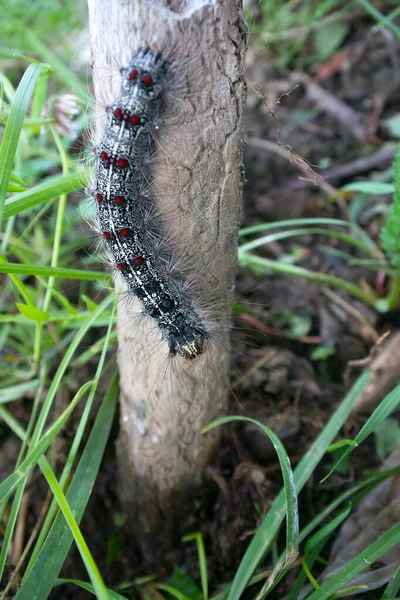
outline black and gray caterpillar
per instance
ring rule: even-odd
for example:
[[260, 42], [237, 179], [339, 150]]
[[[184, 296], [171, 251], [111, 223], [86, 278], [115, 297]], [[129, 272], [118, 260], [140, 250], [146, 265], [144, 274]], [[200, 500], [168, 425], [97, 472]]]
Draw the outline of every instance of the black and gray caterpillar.
[[168, 342], [170, 355], [179, 355], [186, 359], [193, 359], [202, 354], [207, 336], [202, 320], [190, 298], [167, 273], [168, 256], [160, 252], [160, 243], [146, 228], [146, 204], [151, 207], [152, 200], [149, 196], [148, 179], [145, 175], [143, 166], [154, 151], [152, 140], [152, 130], [160, 117], [168, 71], [168, 62], [159, 51], [147, 47], [138, 51], [128, 67], [124, 70], [119, 95], [106, 110], [107, 114], [103, 135], [96, 149], [94, 180], [91, 191], [96, 201], [98, 218], [102, 234], [112, 255], [116, 267], [127, 282], [128, 292], [134, 294], [140, 301], [144, 314], [152, 318]]

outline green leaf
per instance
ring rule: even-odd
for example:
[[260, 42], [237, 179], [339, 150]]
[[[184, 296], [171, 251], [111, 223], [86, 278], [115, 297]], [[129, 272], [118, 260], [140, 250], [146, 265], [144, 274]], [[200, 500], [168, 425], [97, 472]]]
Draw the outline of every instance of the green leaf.
[[25, 191], [15, 195], [6, 201], [4, 208], [4, 220], [50, 200], [63, 194], [68, 194], [83, 188], [86, 182], [86, 175], [85, 170], [81, 168], [67, 175], [61, 175], [46, 179], [45, 181]]
[[354, 448], [359, 446], [358, 445], [354, 440], [350, 439], [344, 439], [346, 440], [341, 440], [332, 444], [327, 448], [326, 452], [328, 453], [332, 453], [345, 446], [350, 446]]
[[[78, 524], [81, 519], [90, 496], [103, 455], [113, 420], [118, 396], [118, 378], [116, 375], [102, 403], [84, 451], [77, 467], [74, 477], [66, 495], [66, 498]], [[69, 551], [73, 538], [62, 513], [58, 513], [51, 529], [34, 563], [24, 578], [15, 600], [46, 600], [49, 595]]]
[[383, 120], [383, 123], [386, 128], [391, 136], [395, 138], [400, 138], [400, 113], [397, 114], [385, 120]]
[[[386, 396], [374, 411], [355, 438], [354, 441], [358, 446], [370, 435], [374, 432], [381, 423], [397, 408], [400, 403], [400, 385], [398, 385]], [[353, 451], [354, 447], [348, 447], [343, 453], [332, 469], [329, 472], [321, 481], [321, 483], [327, 480], [330, 476], [337, 468], [349, 455]]]
[[347, 518], [351, 511], [352, 507], [351, 503], [349, 503], [349, 506], [342, 512], [338, 515], [329, 523], [323, 527], [308, 540], [305, 545], [304, 550], [305, 555], [309, 554], [316, 546], [338, 528], [341, 523]]
[[[203, 600], [204, 596], [201, 591], [198, 587], [195, 582], [188, 574], [184, 572], [176, 565], [174, 565], [173, 573], [166, 583], [171, 588], [172, 588], [188, 597], [192, 600]], [[182, 540], [185, 541], [185, 538]]]
[[13, 164], [24, 120], [36, 85], [40, 76], [48, 71], [48, 66], [40, 64], [31, 64], [25, 72], [16, 92], [6, 124], [0, 148], [0, 228], [3, 217], [4, 205]]
[[182, 538], [182, 541], [185, 542], [195, 540], [196, 542], [198, 554], [199, 567], [203, 593], [203, 600], [208, 600], [208, 584], [207, 567], [205, 550], [204, 545], [203, 536], [201, 532], [196, 532], [187, 535]]
[[[68, 583], [74, 584], [90, 592], [94, 595], [96, 595], [95, 591], [92, 584], [74, 579], [68, 579], [58, 578], [55, 582], [54, 587], [60, 585]], [[114, 591], [107, 588], [107, 590], [110, 600], [128, 600], [126, 597]]]
[[336, 350], [334, 346], [322, 345], [314, 349], [311, 354], [311, 359], [315, 361], [323, 361], [332, 356], [335, 354]]
[[366, 569], [397, 544], [400, 544], [400, 524], [398, 523], [376, 541], [359, 554], [332, 577], [327, 581], [317, 590], [308, 596], [306, 600], [327, 600], [331, 598], [334, 593], [338, 591], [349, 581], [359, 573]]
[[400, 568], [398, 568], [396, 572], [389, 582], [381, 598], [381, 600], [393, 600], [400, 589]]
[[313, 40], [315, 51], [316, 53], [325, 57], [329, 57], [340, 47], [350, 30], [350, 26], [345, 23], [335, 22], [337, 23], [331, 23], [324, 27], [317, 29], [313, 34]]
[[[283, 519], [286, 514], [286, 551], [284, 563], [277, 565], [271, 578], [276, 577], [280, 570], [294, 561], [298, 554], [299, 539], [298, 522], [298, 509], [296, 488], [289, 459], [282, 443], [272, 430], [255, 420], [247, 417], [233, 416], [217, 419], [202, 429], [202, 434], [220, 425], [237, 421], [243, 421], [253, 423], [263, 431], [271, 440], [278, 457], [284, 483], [284, 487], [279, 497], [281, 501], [278, 519], [271, 509], [253, 540], [258, 537], [261, 529], [267, 524], [268, 530], [262, 534], [262, 546], [265, 551], [274, 538]], [[237, 572], [228, 600], [238, 599], [247, 582], [258, 565], [258, 557], [261, 561], [260, 548], [253, 548], [251, 543]], [[241, 574], [242, 579], [235, 589], [235, 583]], [[241, 570], [246, 572], [246, 579], [244, 582]]]
[[392, 194], [395, 192], [395, 188], [393, 184], [384, 183], [378, 182], [353, 182], [342, 187], [341, 190], [345, 192], [349, 191], [353, 191], [360, 192], [368, 194], [374, 194], [381, 195]]
[[82, 293], [81, 297], [85, 304], [87, 308], [90, 312], [93, 312], [97, 307], [96, 303], [90, 298], [87, 295], [83, 294]]
[[0, 404], [11, 402], [19, 399], [29, 394], [30, 396], [35, 393], [39, 385], [40, 381], [39, 379], [34, 379], [23, 383], [1, 389], [0, 390]]
[[0, 502], [6, 499], [15, 489], [20, 481], [23, 481], [36, 465], [39, 460], [47, 450], [52, 442], [66, 422], [68, 418], [84, 394], [92, 383], [90, 382], [82, 386], [73, 399], [67, 408], [49, 428], [37, 444], [33, 448], [31, 447], [25, 459], [20, 464], [17, 469], [0, 484]]
[[21, 274], [48, 277], [55, 277], [68, 279], [91, 280], [106, 280], [110, 279], [110, 275], [103, 272], [90, 271], [86, 271], [78, 269], [72, 269], [57, 267], [49, 267], [37, 265], [10, 263], [7, 262], [3, 263], [0, 262], [0, 273], [13, 274]]
[[16, 302], [16, 306], [22, 315], [23, 315], [27, 318], [34, 321], [39, 323], [44, 322], [49, 318], [49, 314], [46, 312], [41, 310], [34, 306], [29, 306], [25, 304], [17, 303]]
[[387, 218], [384, 227], [382, 228], [380, 237], [383, 248], [388, 255], [391, 263], [396, 267], [400, 267], [400, 145], [399, 145], [395, 156], [394, 165], [394, 171], [395, 193], [392, 205], [389, 210]]
[[[238, 568], [228, 596], [228, 600], [239, 600], [253, 574], [269, 549], [279, 530], [285, 515], [285, 493], [282, 489], [251, 542]], [[297, 492], [299, 494], [325, 453], [326, 449], [332, 442], [338, 431], [350, 414], [357, 400], [369, 381], [371, 376], [370, 372], [365, 372], [356, 382], [334, 413], [328, 423], [298, 464], [294, 472], [294, 476]], [[268, 591], [273, 585], [274, 577], [267, 581], [264, 592]]]
[[377, 426], [374, 432], [377, 454], [382, 461], [400, 445], [400, 427], [396, 418], [387, 418]]

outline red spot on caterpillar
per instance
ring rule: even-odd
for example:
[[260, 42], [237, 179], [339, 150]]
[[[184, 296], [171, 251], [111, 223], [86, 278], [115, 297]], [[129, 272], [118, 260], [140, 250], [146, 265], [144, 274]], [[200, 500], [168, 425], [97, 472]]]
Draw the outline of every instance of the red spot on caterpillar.
[[125, 197], [123, 196], [115, 196], [114, 199], [115, 204], [117, 204], [119, 206], [123, 205], [125, 201]]
[[129, 73], [129, 78], [133, 80], [137, 78], [138, 74], [138, 70], [135, 69], [133, 70]]
[[153, 78], [152, 77], [149, 73], [145, 73], [142, 77], [142, 81], [143, 83], [146, 87], [150, 87], [151, 86], [153, 82]]
[[131, 230], [132, 229], [126, 228], [124, 228], [120, 230], [120, 235], [124, 237], [126, 237], [130, 234]]
[[118, 107], [119, 108], [117, 108], [113, 111], [114, 115], [116, 118], [120, 118], [122, 114], [122, 109]]
[[107, 239], [107, 240], [111, 238], [111, 233], [107, 231], [104, 231], [103, 234], [104, 238]]
[[103, 195], [99, 193], [98, 192], [95, 196], [96, 199], [100, 204], [103, 200]]
[[144, 262], [144, 258], [142, 256], [138, 256], [133, 259], [134, 264], [136, 265], [140, 265]]
[[96, 154], [96, 147], [93, 147], [93, 153]]
[[119, 270], [123, 270], [125, 268], [125, 264], [123, 263], [119, 263], [116, 265]]
[[141, 120], [139, 116], [138, 115], [134, 115], [130, 117], [130, 121], [131, 125], [136, 126], [140, 124]]
[[100, 154], [100, 159], [103, 161], [107, 161], [108, 158], [108, 154], [104, 151], [103, 150]]
[[110, 109], [110, 106], [108, 106], [105, 108], [105, 112], [108, 113]]
[[[118, 167], [122, 168], [126, 168], [128, 165], [128, 160], [127, 160], [123, 158], [119, 158], [117, 161], [117, 163]], [[111, 160], [110, 161], [111, 163]]]
[[109, 157], [109, 160], [110, 164], [113, 164], [115, 161], [116, 160], [112, 157]]

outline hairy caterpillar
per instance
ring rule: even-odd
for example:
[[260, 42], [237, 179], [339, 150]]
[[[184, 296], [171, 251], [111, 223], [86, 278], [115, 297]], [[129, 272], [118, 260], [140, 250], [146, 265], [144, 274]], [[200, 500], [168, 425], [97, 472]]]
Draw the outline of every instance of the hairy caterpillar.
[[189, 296], [180, 290], [179, 283], [168, 276], [169, 254], [167, 248], [159, 252], [154, 238], [146, 227], [145, 208], [152, 200], [148, 191], [148, 184], [144, 166], [153, 149], [152, 132], [159, 122], [163, 101], [163, 93], [168, 75], [168, 60], [156, 49], [147, 47], [138, 51], [127, 68], [123, 70], [120, 90], [116, 99], [107, 109], [107, 115], [103, 134], [96, 148], [95, 171], [91, 192], [96, 200], [98, 218], [102, 234], [112, 255], [115, 266], [121, 273], [127, 283], [128, 291], [139, 299], [144, 313], [152, 318], [168, 342], [170, 355], [179, 355], [186, 359], [193, 359], [202, 354], [208, 334], [200, 316]]

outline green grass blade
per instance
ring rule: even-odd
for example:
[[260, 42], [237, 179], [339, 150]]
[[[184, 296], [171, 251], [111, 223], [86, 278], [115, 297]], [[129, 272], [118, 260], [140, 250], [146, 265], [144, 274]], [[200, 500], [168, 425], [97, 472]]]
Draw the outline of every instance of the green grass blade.
[[[400, 473], [400, 465], [396, 467], [385, 471], [379, 472], [345, 491], [336, 498], [327, 506], [301, 530], [299, 536], [300, 542], [307, 538], [309, 534], [313, 531], [338, 508], [341, 504], [350, 499], [355, 505], [368, 493], [379, 485], [385, 480]], [[289, 569], [284, 569], [279, 575], [271, 588], [271, 590], [280, 582], [287, 573]], [[277, 561], [283, 561], [284, 556], [283, 552]], [[307, 557], [307, 563], [310, 563], [310, 557]]]
[[400, 403], [400, 384], [395, 389], [390, 392], [379, 404], [357, 435], [355, 436], [354, 441], [355, 445], [346, 448], [342, 455], [328, 474], [320, 483], [321, 483], [328, 479], [342, 461], [371, 434], [372, 434], [377, 427], [397, 408]]
[[339, 226], [348, 228], [352, 226], [348, 221], [328, 218], [301, 218], [299, 219], [290, 219], [279, 221], [275, 221], [271, 223], [261, 223], [244, 228], [239, 231], [239, 236], [241, 237], [275, 229], [285, 227], [319, 225], [328, 225]]
[[7, 120], [0, 148], [0, 228], [3, 218], [3, 213], [5, 200], [13, 164], [25, 116], [36, 85], [39, 78], [49, 68], [45, 65], [39, 64], [30, 64], [25, 72], [19, 85], [9, 114]]
[[381, 600], [392, 600], [397, 594], [400, 589], [400, 566], [394, 575], [389, 582], [381, 598]]
[[200, 574], [201, 579], [203, 596], [204, 600], [208, 600], [208, 585], [207, 566], [205, 549], [204, 544], [203, 536], [201, 532], [196, 532], [187, 535], [182, 538], [182, 542], [186, 542], [194, 540], [196, 541]]
[[[59, 482], [61, 489], [65, 489], [68, 484], [69, 477], [83, 436], [92, 406], [97, 388], [97, 384], [103, 371], [106, 356], [109, 346], [116, 308], [115, 303], [109, 324], [107, 334], [102, 345], [102, 353], [96, 371], [94, 383], [91, 390], [84, 410], [81, 416], [77, 430], [67, 459], [64, 466]], [[47, 535], [56, 514], [57, 506], [55, 499], [53, 499], [42, 526], [34, 549], [31, 555], [30, 564], [34, 562]]]
[[[239, 600], [250, 579], [267, 552], [280, 527], [285, 515], [285, 497], [283, 489], [275, 501], [253, 539], [250, 543], [237, 571], [228, 596], [228, 600]], [[328, 423], [301, 460], [294, 471], [294, 476], [297, 492], [299, 494], [318, 464], [352, 410], [358, 398], [368, 383], [371, 376], [370, 372], [366, 372], [358, 379], [334, 413]], [[272, 580], [268, 585], [273, 586]]]
[[352, 507], [351, 503], [349, 503], [349, 506], [332, 520], [332, 521], [323, 527], [309, 539], [305, 545], [304, 549], [304, 553], [308, 554], [322, 541], [326, 538], [347, 518], [351, 511]]
[[[81, 581], [74, 579], [66, 579], [58, 578], [53, 586], [63, 585], [62, 584], [70, 583], [78, 586], [86, 590], [95, 595], [95, 591], [93, 587], [90, 583]], [[114, 591], [107, 588], [107, 590], [110, 600], [128, 600], [126, 597]]]
[[47, 178], [44, 182], [37, 185], [25, 191], [15, 195], [6, 201], [4, 208], [4, 213], [3, 218], [4, 220], [48, 201], [62, 194], [68, 194], [83, 188], [86, 183], [86, 172], [82, 167], [67, 175], [59, 175], [51, 178]]
[[295, 236], [310, 235], [322, 235], [336, 238], [369, 254], [371, 250], [370, 245], [366, 244], [362, 241], [347, 233], [330, 229], [318, 227], [304, 227], [302, 228], [292, 229], [288, 231], [281, 231], [269, 234], [240, 245], [240, 252], [246, 252], [273, 242]]
[[337, 573], [312, 594], [308, 596], [308, 600], [328, 600], [336, 592], [354, 577], [368, 567], [394, 546], [400, 542], [400, 523], [398, 523], [362, 552], [347, 564]]
[[83, 338], [92, 325], [110, 303], [115, 300], [110, 296], [104, 300], [81, 327], [76, 334], [73, 340], [65, 353], [52, 381], [45, 399], [32, 436], [32, 445], [35, 446], [42, 431], [56, 393], [61, 386], [63, 377], [68, 366], [69, 365], [76, 350], [79, 346]]
[[29, 393], [30, 395], [37, 390], [39, 385], [40, 381], [39, 379], [34, 379], [16, 385], [0, 389], [0, 404], [5, 403], [11, 402], [19, 399]]
[[106, 280], [110, 279], [110, 275], [104, 272], [90, 271], [57, 267], [55, 268], [36, 265], [9, 263], [4, 263], [0, 262], [0, 273], [5, 273], [10, 275], [19, 274], [70, 279], [89, 280]]
[[50, 466], [43, 461], [41, 467], [43, 473], [50, 487], [63, 515], [80, 553], [88, 574], [92, 582], [96, 595], [99, 600], [109, 600], [108, 593], [99, 570], [91, 554], [84, 538], [80, 530], [77, 522], [62, 490]]
[[[81, 519], [91, 493], [107, 442], [113, 419], [118, 397], [118, 378], [116, 375], [101, 405], [92, 430], [71, 484], [65, 496], [78, 524]], [[44, 600], [48, 597], [65, 560], [73, 540], [73, 536], [66, 525], [63, 515], [59, 512], [39, 554], [27, 573], [14, 600]], [[42, 577], [45, 572], [47, 577]]]
[[49, 428], [40, 440], [28, 453], [25, 459], [21, 463], [17, 469], [0, 484], [0, 502], [6, 499], [10, 493], [12, 493], [17, 486], [19, 482], [26, 478], [36, 465], [40, 458], [46, 451], [54, 439], [66, 422], [68, 418], [84, 394], [93, 382], [88, 382], [80, 388], [72, 401], [67, 408]]
[[0, 581], [2, 580], [4, 568], [6, 563], [7, 558], [18, 515], [21, 505], [26, 484], [26, 479], [21, 481], [16, 491], [13, 501], [10, 513], [8, 517], [6, 530], [2, 541], [2, 545], [0, 555]]
[[171, 586], [170, 586], [166, 584], [159, 583], [159, 584], [154, 585], [155, 588], [166, 592], [174, 598], [178, 600], [191, 600], [190, 598], [181, 592]]
[[[282, 474], [284, 485], [282, 492], [282, 504], [280, 508], [279, 521], [273, 535], [271, 536], [272, 528], [267, 530], [268, 546], [272, 541], [286, 513], [286, 551], [284, 563], [277, 565], [274, 574], [275, 578], [283, 566], [284, 567], [294, 562], [298, 554], [299, 540], [298, 511], [296, 487], [289, 459], [282, 443], [272, 430], [253, 419], [239, 416], [235, 416], [218, 419], [205, 427], [202, 431], [202, 434], [219, 425], [235, 421], [243, 421], [250, 422], [256, 425], [268, 436], [272, 443], [277, 454]], [[259, 561], [254, 553], [248, 549], [242, 561], [241, 566], [244, 564], [243, 568], [247, 573], [249, 579], [257, 567]], [[264, 535], [263, 540], [265, 545], [266, 539]], [[240, 596], [231, 595], [235, 598]]]

